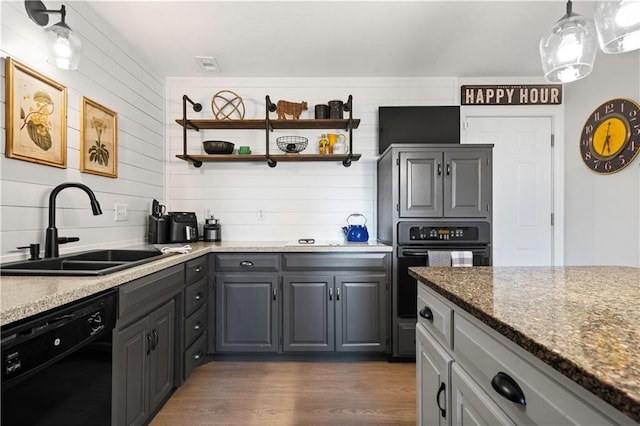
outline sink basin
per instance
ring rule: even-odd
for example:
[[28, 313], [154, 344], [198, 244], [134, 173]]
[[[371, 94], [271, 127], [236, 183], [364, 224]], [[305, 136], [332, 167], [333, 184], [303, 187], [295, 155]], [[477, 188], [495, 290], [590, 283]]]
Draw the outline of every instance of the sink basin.
[[158, 250], [139, 250], [108, 249], [90, 251], [53, 258], [12, 262], [0, 265], [0, 275], [25, 276], [96, 276], [109, 274], [149, 262], [163, 254]]

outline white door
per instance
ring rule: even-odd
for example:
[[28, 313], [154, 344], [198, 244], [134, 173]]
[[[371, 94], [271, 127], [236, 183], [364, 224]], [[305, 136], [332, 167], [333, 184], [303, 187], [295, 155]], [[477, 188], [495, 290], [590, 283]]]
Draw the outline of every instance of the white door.
[[494, 143], [493, 161], [493, 266], [522, 266], [553, 265], [552, 213], [553, 199], [552, 150], [552, 124], [551, 117], [477, 117], [467, 116], [465, 120], [465, 143]]

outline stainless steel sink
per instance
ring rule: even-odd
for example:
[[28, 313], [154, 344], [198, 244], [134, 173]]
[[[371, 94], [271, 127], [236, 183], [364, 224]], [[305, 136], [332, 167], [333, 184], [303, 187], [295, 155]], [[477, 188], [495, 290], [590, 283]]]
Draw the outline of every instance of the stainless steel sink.
[[12, 262], [0, 265], [0, 275], [25, 276], [96, 276], [109, 274], [149, 262], [163, 254], [158, 250], [141, 250], [108, 249], [90, 251], [53, 258]]

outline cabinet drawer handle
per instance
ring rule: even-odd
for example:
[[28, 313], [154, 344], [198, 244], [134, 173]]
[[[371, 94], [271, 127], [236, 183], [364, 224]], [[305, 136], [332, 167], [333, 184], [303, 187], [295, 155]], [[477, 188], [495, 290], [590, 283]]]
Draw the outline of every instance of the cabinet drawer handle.
[[201, 266], [197, 266], [199, 267], [196, 267], [195, 272], [200, 273], [202, 271], [202, 267]]
[[198, 351], [194, 356], [194, 360], [196, 360], [196, 361], [200, 359], [203, 355], [202, 351]]
[[153, 339], [150, 332], [147, 335], [148, 344], [147, 348], [146, 355], [149, 355], [153, 348]]
[[332, 301], [333, 299], [333, 288], [330, 287], [329, 290], [329, 301]]
[[202, 324], [201, 322], [197, 322], [194, 326], [195, 327], [193, 327], [196, 331], [201, 329], [203, 325]]
[[433, 322], [434, 318], [433, 316], [433, 312], [431, 310], [427, 305], [420, 310], [419, 315], [423, 318], [429, 321]]
[[[446, 419], [446, 408], [441, 407], [440, 402], [440, 396], [442, 392], [444, 392], [446, 387], [444, 382], [441, 382], [441, 384], [437, 393], [436, 400], [439, 410], [440, 408], [441, 416]], [[446, 407], [446, 394], [445, 396], [445, 407]]]
[[446, 169], [446, 176], [450, 176], [451, 174], [451, 165], [448, 163], [447, 162]]
[[194, 297], [196, 301], [198, 301], [202, 299], [204, 295], [200, 292], [199, 292], [194, 296], [196, 297]]
[[241, 261], [240, 264], [241, 267], [250, 267], [254, 266], [254, 263], [252, 261], [244, 260], [245, 261]]
[[277, 301], [277, 292], [276, 288], [273, 288], [272, 295], [273, 293], [273, 301]]
[[438, 177], [442, 176], [442, 166], [440, 162], [438, 162], [437, 165], [437, 175]]
[[336, 301], [340, 301], [340, 287], [337, 287], [336, 290]]
[[515, 403], [526, 406], [526, 400], [523, 392], [515, 380], [507, 374], [503, 372], [499, 372], [492, 378], [491, 384], [494, 390], [503, 397]]
[[153, 345], [152, 349], [154, 350], [158, 347], [157, 346], [159, 340], [159, 336], [158, 333], [156, 329], [154, 329], [153, 332]]

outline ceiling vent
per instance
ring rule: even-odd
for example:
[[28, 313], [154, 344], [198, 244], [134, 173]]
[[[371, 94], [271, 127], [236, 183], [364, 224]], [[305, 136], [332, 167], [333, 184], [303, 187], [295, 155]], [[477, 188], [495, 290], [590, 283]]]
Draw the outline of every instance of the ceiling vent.
[[196, 60], [203, 70], [212, 72], [216, 72], [220, 71], [220, 68], [214, 57], [204, 56], [195, 56]]

